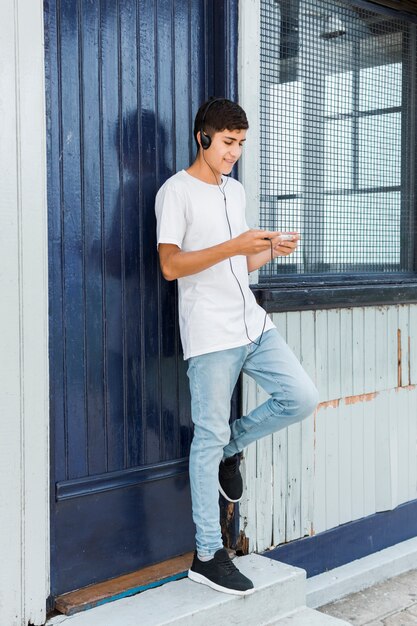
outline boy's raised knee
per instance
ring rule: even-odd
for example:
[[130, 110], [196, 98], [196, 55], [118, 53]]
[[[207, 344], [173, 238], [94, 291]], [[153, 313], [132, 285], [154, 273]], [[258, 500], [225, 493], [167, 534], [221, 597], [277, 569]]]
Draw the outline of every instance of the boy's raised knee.
[[319, 402], [319, 393], [317, 389], [312, 382], [308, 387], [304, 387], [301, 395], [300, 402], [302, 410], [303, 417], [306, 417], [312, 414], [316, 408]]

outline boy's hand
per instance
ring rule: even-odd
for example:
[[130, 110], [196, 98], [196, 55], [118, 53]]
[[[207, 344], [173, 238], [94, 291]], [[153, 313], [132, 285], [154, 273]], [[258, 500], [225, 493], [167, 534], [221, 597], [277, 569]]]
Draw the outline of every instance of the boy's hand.
[[278, 245], [280, 232], [278, 231], [273, 231], [254, 229], [244, 232], [233, 240], [236, 247], [236, 254], [248, 256], [267, 250], [271, 249], [271, 240], [273, 249]]
[[298, 232], [294, 231], [289, 231], [285, 234], [289, 234], [293, 235], [292, 240], [281, 240], [278, 235], [276, 242], [274, 246], [274, 258], [278, 256], [286, 256], [292, 253], [296, 250], [300, 236]]

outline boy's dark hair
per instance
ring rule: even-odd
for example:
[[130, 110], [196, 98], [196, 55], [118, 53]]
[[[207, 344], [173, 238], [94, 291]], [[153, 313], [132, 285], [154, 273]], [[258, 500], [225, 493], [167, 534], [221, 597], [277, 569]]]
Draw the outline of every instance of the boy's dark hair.
[[[201, 129], [204, 116], [204, 122], [203, 129], [210, 137], [216, 132], [220, 132], [226, 129], [233, 130], [248, 129], [249, 126], [245, 111], [236, 103], [225, 98], [220, 98], [211, 104], [207, 110], [209, 103], [215, 98], [211, 98], [200, 106], [197, 112], [194, 124], [194, 138], [197, 145], [197, 150], [200, 147], [197, 140], [197, 134]], [[203, 115], [207, 109], [206, 116]]]

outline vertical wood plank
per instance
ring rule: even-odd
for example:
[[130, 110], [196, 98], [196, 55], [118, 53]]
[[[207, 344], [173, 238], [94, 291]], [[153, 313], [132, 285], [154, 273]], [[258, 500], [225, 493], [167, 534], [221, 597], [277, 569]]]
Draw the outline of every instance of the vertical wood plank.
[[286, 340], [287, 332], [287, 317], [286, 313], [273, 313], [271, 317], [273, 322], [276, 326], [278, 330], [282, 337]]
[[379, 391], [387, 389], [388, 379], [388, 344], [386, 339], [387, 337], [387, 307], [377, 307], [376, 310], [375, 327], [376, 341], [375, 350], [376, 372], [376, 376], [375, 391]]
[[388, 394], [389, 410], [389, 463], [391, 475], [391, 503], [390, 508], [395, 508], [399, 503], [398, 483], [399, 481], [399, 466], [398, 443], [398, 406], [397, 401], [398, 393], [394, 390], [390, 390]]
[[409, 391], [406, 389], [401, 389], [395, 392], [397, 408], [398, 432], [398, 504], [408, 501], [409, 484], [410, 462], [409, 454], [410, 450], [409, 439], [409, 426], [408, 401]]
[[409, 339], [408, 341], [409, 333], [409, 311], [407, 305], [400, 305], [398, 309], [398, 326], [401, 332], [400, 355], [400, 364], [399, 366], [401, 374], [401, 386], [408, 386], [410, 383], [409, 358]]
[[297, 311], [296, 311], [286, 313], [287, 320], [286, 327], [286, 341], [288, 345], [294, 353], [298, 360], [301, 361], [301, 317], [302, 313]]
[[352, 452], [352, 519], [358, 519], [364, 516], [364, 456], [365, 450], [363, 432], [363, 402], [357, 402], [351, 405], [352, 441], [353, 439]]
[[256, 534], [256, 550], [259, 552], [266, 550], [272, 546], [272, 524], [273, 526], [272, 517], [273, 513], [272, 498], [272, 435], [256, 440]]
[[392, 389], [398, 386], [398, 341], [397, 337], [398, 325], [398, 306], [391, 306], [387, 308], [387, 329], [384, 337], [387, 344], [387, 378], [386, 389]]
[[320, 395], [320, 402], [324, 402], [330, 399], [329, 394], [328, 371], [328, 361], [327, 357], [328, 343], [327, 310], [316, 311], [316, 375], [317, 385]]
[[[310, 535], [312, 527], [313, 513], [314, 485], [314, 431], [315, 413], [314, 413], [302, 421], [301, 426], [301, 526], [300, 530], [301, 536]], [[313, 311], [306, 311], [301, 313], [301, 364], [314, 383], [316, 383], [315, 352], [315, 315]]]
[[370, 515], [375, 512], [376, 496], [375, 490], [376, 472], [375, 426], [375, 401], [373, 399], [362, 403], [363, 411], [363, 429], [364, 451], [364, 475], [363, 479], [364, 489], [364, 515]]
[[317, 534], [327, 529], [326, 518], [326, 481], [327, 477], [326, 472], [326, 408], [320, 408], [317, 413], [316, 417], [315, 440], [315, 454], [314, 461], [315, 465], [314, 478], [314, 517], [313, 522], [314, 534]]
[[341, 388], [340, 395], [342, 398], [348, 396], [353, 395], [353, 360], [352, 313], [352, 309], [340, 309], [340, 331], [341, 335], [340, 346], [340, 356]]
[[30, 623], [43, 624], [46, 619], [46, 597], [48, 593], [50, 528], [49, 453], [48, 296], [48, 254], [46, 186], [45, 67], [43, 21], [43, 5], [41, 1], [15, 0], [0, 3], [1, 66], [0, 71], [0, 160], [1, 182], [0, 207], [0, 327], [0, 373], [1, 377], [0, 408], [0, 551], [2, 562], [0, 569], [0, 624], [15, 626]]
[[395, 418], [397, 423], [398, 443], [398, 504], [408, 501], [409, 485], [409, 473], [410, 469], [409, 460], [409, 426], [408, 403], [408, 398], [409, 392], [405, 389], [401, 388], [396, 390], [392, 393], [393, 399], [395, 403]]
[[[272, 436], [267, 436], [256, 441], [256, 457], [257, 461], [256, 466], [256, 525], [257, 551], [261, 551], [271, 547], [273, 539], [273, 481], [272, 477], [273, 473], [272, 468]], [[257, 385], [257, 405], [261, 404], [268, 399], [268, 395], [262, 388]]]
[[[249, 542], [249, 551], [255, 550], [257, 545], [256, 526], [256, 466], [257, 454], [256, 441], [248, 446], [243, 450], [241, 467], [244, 486], [244, 493], [239, 507], [240, 521], [240, 529], [243, 531]], [[242, 409], [244, 416], [256, 406], [256, 384], [248, 375], [242, 374]]]
[[417, 384], [417, 304], [409, 304], [409, 322], [410, 344], [409, 358], [410, 360], [410, 384]]
[[[80, 51], [78, 13], [70, 2], [61, 2], [61, 16], [60, 63], [66, 74], [66, 80], [61, 82], [61, 99], [63, 104], [61, 110], [61, 201], [60, 211], [61, 217], [63, 271], [67, 279], [63, 282], [63, 299], [62, 306], [64, 318], [65, 389], [65, 408], [67, 420], [65, 424], [67, 474], [67, 478], [75, 478], [87, 475], [87, 448], [86, 443], [87, 425], [84, 407], [86, 399], [85, 388], [85, 343], [84, 280], [83, 267], [84, 257], [81, 160], [80, 113], [79, 107], [80, 97], [79, 75]], [[64, 178], [68, 184], [63, 184]]]
[[1, 428], [0, 447], [0, 484], [2, 496], [0, 500], [0, 518], [1, 524], [0, 549], [2, 560], [8, 566], [0, 568], [0, 617], [4, 624], [16, 624], [16, 618], [23, 622], [21, 599], [25, 588], [21, 570], [22, 558], [22, 488], [24, 468], [21, 463], [23, 431], [21, 399], [22, 372], [21, 353], [23, 305], [21, 301], [20, 284], [22, 273], [20, 253], [20, 223], [22, 219], [22, 210], [18, 179], [19, 174], [18, 163], [18, 103], [16, 89], [19, 83], [16, 27], [15, 2], [6, 2], [1, 5], [0, 38], [2, 44], [2, 67], [0, 73], [1, 94], [7, 94], [5, 101], [1, 106], [0, 125], [1, 140], [0, 151], [0, 166], [2, 174], [2, 192], [0, 196], [0, 210], [2, 225], [0, 232], [0, 284], [2, 299], [0, 310], [0, 320], [2, 331], [0, 335], [0, 370], [2, 385], [0, 397]]
[[[287, 513], [286, 534], [287, 540], [299, 538], [301, 533], [301, 482], [302, 478], [301, 463], [302, 426], [300, 422], [288, 426], [288, 433], [287, 490], [288, 495], [287, 502]], [[287, 334], [286, 341], [298, 360], [301, 360], [301, 338], [300, 334], [301, 326], [301, 312], [289, 312], [287, 315]]]
[[338, 490], [342, 497], [339, 498], [339, 523], [342, 524], [352, 520], [352, 454], [353, 438], [350, 406], [341, 400], [339, 407], [339, 424], [338, 435], [339, 457], [339, 477]]
[[300, 532], [300, 536], [311, 535], [313, 515], [314, 489], [314, 428], [315, 418], [317, 410], [314, 413], [302, 421], [301, 426], [301, 483], [300, 487], [301, 491], [301, 510], [300, 515], [301, 521]]
[[390, 423], [389, 400], [389, 390], [383, 390], [375, 397], [375, 411], [377, 416], [375, 436], [376, 460], [375, 464], [376, 472], [375, 494], [376, 500], [376, 512], [390, 510], [392, 503], [391, 469], [390, 464], [391, 460], [390, 453]]
[[366, 307], [363, 309], [364, 313], [364, 335], [363, 342], [364, 364], [364, 378], [363, 393], [373, 393], [376, 389], [376, 346], [377, 342], [376, 329], [376, 309], [373, 307]]
[[352, 310], [352, 328], [353, 350], [353, 374], [352, 395], [362, 394], [364, 391], [364, 310], [361, 306]]
[[330, 529], [339, 525], [339, 455], [338, 412], [338, 407], [328, 406], [325, 410], [325, 418], [326, 456], [325, 461], [326, 483], [326, 527]]
[[408, 443], [409, 449], [408, 453], [409, 463], [408, 486], [408, 500], [412, 500], [417, 498], [417, 387], [405, 392], [407, 397], [407, 407], [406, 407], [408, 419]]
[[300, 337], [300, 361], [303, 367], [315, 384], [317, 384], [316, 377], [316, 369], [315, 354], [316, 350], [315, 345], [316, 345], [315, 336], [315, 311], [303, 311], [301, 314], [301, 318], [300, 322], [301, 326]]
[[301, 479], [302, 475], [301, 470], [301, 423], [289, 425], [287, 431], [287, 490], [286, 535], [286, 540], [289, 541], [300, 537], [301, 529]]
[[[102, 229], [101, 192], [101, 150], [100, 141], [95, 140], [100, 134], [100, 115], [91, 115], [91, 109], [100, 111], [99, 56], [99, 5], [92, 3], [86, 3], [83, 10], [81, 32], [82, 44], [81, 82], [83, 95], [81, 109], [82, 121], [83, 161], [82, 189], [84, 208], [84, 237], [86, 242], [84, 260], [85, 282], [86, 350], [86, 389], [88, 440], [88, 470], [90, 474], [98, 474], [106, 471], [107, 462], [106, 441], [106, 411], [104, 393], [105, 365], [103, 300], [104, 296], [103, 287], [103, 251], [104, 239]], [[59, 343], [54, 341], [54, 350], [58, 348]], [[57, 427], [60, 420], [55, 419]]]
[[341, 328], [340, 309], [328, 310], [327, 315], [327, 342], [328, 346], [327, 355], [327, 368], [329, 373], [328, 377], [329, 385], [328, 397], [332, 400], [341, 398]]
[[286, 517], [287, 501], [286, 497], [287, 489], [287, 475], [288, 459], [287, 428], [272, 434], [273, 448], [273, 528], [273, 545], [277, 545], [286, 541]]

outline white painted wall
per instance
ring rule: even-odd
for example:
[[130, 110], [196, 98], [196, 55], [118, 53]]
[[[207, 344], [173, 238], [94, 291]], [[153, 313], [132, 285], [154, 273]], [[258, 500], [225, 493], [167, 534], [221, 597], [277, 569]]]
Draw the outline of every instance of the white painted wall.
[[[279, 330], [317, 386], [320, 394], [320, 403], [314, 414], [302, 421], [253, 444], [246, 449], [242, 466], [245, 473], [246, 490], [240, 508], [241, 526], [249, 540], [249, 549], [259, 551], [301, 537], [315, 534], [376, 512], [393, 509], [400, 504], [417, 498], [417, 304], [281, 313], [272, 316]], [[245, 376], [243, 392], [244, 414], [264, 399], [264, 392], [249, 378]]]
[[0, 501], [0, 625], [9, 626], [45, 623], [45, 601], [49, 593], [49, 461], [48, 451], [49, 395], [48, 365], [47, 226], [43, 17], [42, 0], [3, 0], [0, 4], [0, 161], [1, 190], [0, 199]]

